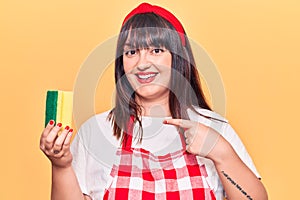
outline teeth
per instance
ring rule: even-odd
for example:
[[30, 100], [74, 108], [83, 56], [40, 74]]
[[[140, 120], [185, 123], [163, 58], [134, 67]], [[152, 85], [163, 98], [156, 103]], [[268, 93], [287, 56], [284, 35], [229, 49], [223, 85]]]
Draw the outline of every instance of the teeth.
[[137, 74], [138, 78], [143, 79], [147, 79], [156, 75], [157, 74], [153, 74], [141, 75]]

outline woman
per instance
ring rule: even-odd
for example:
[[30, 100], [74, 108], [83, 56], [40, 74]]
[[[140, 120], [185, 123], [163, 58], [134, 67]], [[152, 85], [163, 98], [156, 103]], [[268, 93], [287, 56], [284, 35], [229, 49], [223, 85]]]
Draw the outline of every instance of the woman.
[[[243, 145], [234, 131], [224, 118], [212, 111], [204, 98], [189, 41], [181, 24], [175, 16], [163, 8], [143, 3], [128, 14], [123, 23], [118, 40], [115, 65], [116, 99], [115, 107], [110, 111], [96, 115], [83, 124], [70, 148], [70, 143], [72, 131], [67, 126], [58, 137], [62, 124], [54, 125], [54, 121], [50, 121], [44, 130], [41, 137], [41, 149], [52, 162], [52, 199], [82, 199], [223, 199], [225, 194], [228, 199], [267, 199], [267, 193], [251, 160]], [[118, 149], [111, 151], [105, 143], [106, 139]], [[113, 162], [107, 162], [111, 157]]]

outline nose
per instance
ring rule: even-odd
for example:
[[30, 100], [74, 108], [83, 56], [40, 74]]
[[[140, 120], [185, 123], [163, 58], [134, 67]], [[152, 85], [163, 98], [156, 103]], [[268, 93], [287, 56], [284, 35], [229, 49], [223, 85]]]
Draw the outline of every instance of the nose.
[[151, 63], [148, 57], [148, 49], [141, 49], [139, 52], [139, 58], [137, 64], [137, 68], [141, 71], [143, 71], [147, 69], [151, 66]]

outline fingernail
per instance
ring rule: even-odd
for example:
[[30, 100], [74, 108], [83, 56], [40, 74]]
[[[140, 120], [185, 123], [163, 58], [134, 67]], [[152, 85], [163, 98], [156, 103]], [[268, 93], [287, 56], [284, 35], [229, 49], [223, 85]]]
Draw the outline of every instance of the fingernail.
[[69, 133], [73, 132], [73, 129], [71, 129], [70, 128]]
[[68, 126], [66, 126], [65, 129], [68, 130], [71, 128]]
[[164, 124], [168, 124], [168, 121], [166, 120], [163, 121]]
[[62, 123], [58, 123], [57, 126], [60, 127], [62, 126]]
[[54, 120], [50, 120], [49, 123], [51, 125], [55, 124], [54, 123]]

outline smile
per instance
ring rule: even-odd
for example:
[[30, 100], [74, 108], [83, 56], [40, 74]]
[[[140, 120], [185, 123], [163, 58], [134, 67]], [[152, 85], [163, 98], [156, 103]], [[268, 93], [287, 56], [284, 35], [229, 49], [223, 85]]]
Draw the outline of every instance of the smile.
[[149, 83], [153, 81], [157, 75], [159, 73], [155, 73], [152, 72], [148, 73], [139, 73], [135, 74], [137, 78], [138, 81], [143, 84], [144, 83]]

